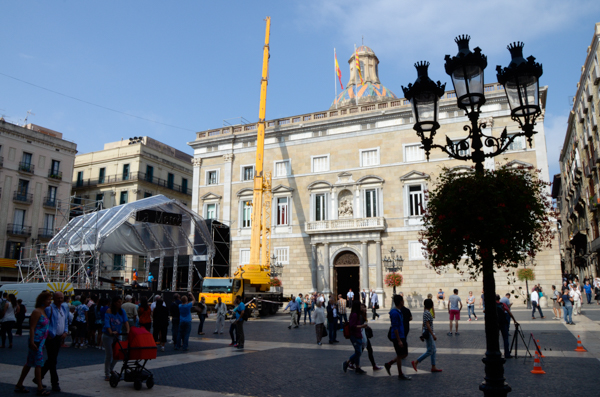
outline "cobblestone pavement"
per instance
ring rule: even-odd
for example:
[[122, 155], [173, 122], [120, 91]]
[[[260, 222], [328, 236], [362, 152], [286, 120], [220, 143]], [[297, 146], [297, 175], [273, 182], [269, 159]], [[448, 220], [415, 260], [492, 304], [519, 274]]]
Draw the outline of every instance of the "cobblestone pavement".
[[[436, 395], [441, 396], [468, 396], [481, 395], [477, 388], [483, 379], [484, 369], [481, 359], [485, 351], [485, 341], [483, 313], [478, 309], [479, 320], [468, 322], [465, 315], [459, 325], [459, 336], [448, 336], [448, 313], [437, 310], [435, 324], [438, 352], [437, 365], [445, 371], [436, 375], [426, 371], [430, 365], [429, 358], [419, 366], [419, 372], [415, 374], [409, 363], [425, 351], [425, 344], [418, 340], [422, 309], [413, 309], [413, 319], [408, 339], [409, 357], [404, 363], [404, 372], [413, 376], [412, 382], [401, 382], [382, 371], [372, 372], [366, 353], [361, 358], [361, 364], [369, 373], [361, 377], [350, 371], [344, 374], [340, 364], [352, 354], [352, 346], [338, 331], [339, 344], [316, 345], [314, 326], [308, 325], [289, 330], [289, 315], [282, 314], [264, 319], [252, 320], [245, 325], [246, 349], [242, 352], [229, 347], [229, 334], [212, 335], [214, 321], [208, 320], [205, 326], [206, 335], [202, 338], [192, 335], [189, 352], [175, 352], [172, 345], [167, 345], [166, 352], [158, 352], [158, 359], [147, 364], [154, 375], [156, 387], [138, 392], [149, 395], [172, 396], [216, 396], [224, 393], [261, 396], [310, 396], [322, 394], [333, 396], [361, 393], [386, 396], [401, 393], [406, 396]], [[533, 360], [522, 356], [524, 349], [521, 341], [519, 347], [520, 359], [507, 360], [504, 374], [513, 391], [509, 396], [557, 396], [557, 390], [568, 387], [570, 392], [586, 393], [597, 388], [597, 375], [600, 370], [600, 324], [600, 306], [584, 304], [583, 315], [575, 318], [576, 326], [565, 325], [553, 317], [551, 309], [545, 309], [546, 319], [531, 320], [531, 311], [515, 308], [514, 315], [521, 324], [527, 343], [532, 335], [539, 341], [546, 357], [542, 362], [546, 375], [532, 375]], [[132, 383], [121, 382], [115, 390], [102, 380], [104, 351], [91, 348], [84, 350], [62, 348], [59, 358], [59, 372], [64, 396], [116, 396], [135, 393]], [[13, 349], [0, 349], [0, 395], [11, 395], [26, 357], [27, 337], [15, 338]], [[379, 366], [394, 356], [393, 349], [386, 336], [389, 325], [387, 313], [380, 310], [381, 318], [370, 323], [375, 335], [372, 341]], [[579, 332], [589, 353], [574, 352]], [[26, 382], [32, 393], [36, 390], [31, 382], [32, 371]]]

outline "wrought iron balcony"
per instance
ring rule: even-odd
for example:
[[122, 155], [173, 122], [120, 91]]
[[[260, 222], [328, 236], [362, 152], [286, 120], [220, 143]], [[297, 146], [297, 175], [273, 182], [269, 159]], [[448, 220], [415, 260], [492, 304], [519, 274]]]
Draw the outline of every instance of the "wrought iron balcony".
[[18, 224], [7, 224], [7, 234], [14, 236], [28, 237], [31, 236], [31, 226], [27, 226]]
[[386, 226], [384, 217], [372, 217], [370, 218], [354, 218], [333, 220], [329, 220], [309, 222], [306, 223], [306, 233], [309, 234], [330, 233], [335, 232], [361, 231], [384, 230]]
[[44, 240], [51, 240], [54, 235], [54, 230], [51, 228], [39, 228], [38, 231], [38, 238]]
[[25, 173], [32, 174], [34, 173], [34, 165], [30, 163], [26, 162], [20, 162], [18, 167], [18, 171]]
[[193, 191], [189, 188], [186, 188], [181, 185], [175, 184], [163, 179], [157, 178], [142, 172], [131, 172], [129, 173], [106, 176], [100, 179], [94, 179], [78, 180], [72, 184], [74, 188], [80, 188], [93, 187], [102, 184], [111, 184], [133, 182], [145, 182], [162, 187], [191, 196]]
[[13, 197], [13, 202], [23, 204], [31, 204], [33, 200], [33, 194], [29, 194], [18, 191], [15, 191]]
[[58, 171], [50, 169], [48, 172], [48, 178], [58, 180], [62, 180], [62, 171]]
[[43, 206], [49, 208], [56, 208], [57, 206], [60, 207], [60, 206], [56, 197], [44, 197]]

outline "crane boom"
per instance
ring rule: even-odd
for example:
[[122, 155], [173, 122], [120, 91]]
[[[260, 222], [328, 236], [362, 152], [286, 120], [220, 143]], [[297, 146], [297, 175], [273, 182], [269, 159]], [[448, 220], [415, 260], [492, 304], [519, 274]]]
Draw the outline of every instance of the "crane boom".
[[[259, 115], [257, 130], [257, 141], [253, 195], [253, 206], [251, 224], [250, 265], [261, 265], [261, 235], [269, 225], [263, 225], [263, 216], [262, 212], [263, 208], [263, 189], [265, 188], [264, 161], [264, 144], [265, 128], [266, 106], [268, 75], [269, 49], [270, 29], [270, 17], [266, 17], [266, 24], [265, 43], [263, 49], [263, 59]], [[267, 257], [263, 258], [263, 262], [268, 264], [269, 259], [267, 251], [265, 253]]]

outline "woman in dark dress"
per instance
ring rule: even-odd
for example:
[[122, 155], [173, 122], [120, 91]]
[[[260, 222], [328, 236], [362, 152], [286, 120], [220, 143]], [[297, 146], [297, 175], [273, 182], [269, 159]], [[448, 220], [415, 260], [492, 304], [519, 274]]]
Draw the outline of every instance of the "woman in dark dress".
[[169, 322], [169, 312], [167, 307], [163, 305], [163, 300], [159, 297], [156, 301], [156, 306], [153, 312], [153, 332], [154, 340], [161, 345], [161, 351], [165, 351], [165, 345], [167, 337], [168, 328]]

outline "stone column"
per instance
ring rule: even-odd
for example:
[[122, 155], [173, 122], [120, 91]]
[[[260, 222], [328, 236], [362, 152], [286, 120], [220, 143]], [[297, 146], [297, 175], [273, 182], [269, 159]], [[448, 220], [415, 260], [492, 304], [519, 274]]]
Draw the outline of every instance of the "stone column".
[[327, 294], [331, 294], [331, 284], [332, 278], [331, 274], [332, 270], [332, 266], [330, 266], [329, 249], [329, 243], [325, 242], [324, 245], [324, 255], [323, 266], [324, 284], [323, 293]]
[[369, 280], [368, 257], [368, 241], [362, 241], [362, 253], [361, 274], [360, 281], [361, 285], [360, 285], [358, 293], [363, 289], [369, 289]]
[[337, 196], [337, 190], [338, 189], [334, 188], [331, 191], [331, 201], [330, 205], [331, 211], [330, 213], [331, 215], [329, 219], [336, 220], [338, 219], [338, 215]]
[[376, 291], [378, 295], [382, 296], [383, 292], [383, 271], [381, 253], [381, 241], [376, 241]]
[[200, 215], [204, 215], [199, 213], [199, 198], [200, 176], [201, 165], [202, 163], [202, 158], [196, 158], [196, 157], [192, 159], [193, 169], [192, 194], [192, 203], [191, 207], [193, 212], [195, 212]]
[[311, 272], [312, 284], [312, 288], [309, 293], [313, 293], [318, 291], [318, 273], [317, 268], [318, 270], [317, 255], [317, 249], [316, 244], [311, 244]]
[[361, 191], [358, 185], [355, 188], [355, 193], [353, 211], [353, 218], [362, 218], [361, 197], [360, 198]]
[[224, 187], [223, 202], [222, 215], [216, 217], [219, 219], [223, 219], [226, 223], [230, 220], [231, 214], [231, 193], [232, 169], [234, 156], [233, 153], [229, 153], [222, 156], [225, 163], [224, 167], [223, 178]]

